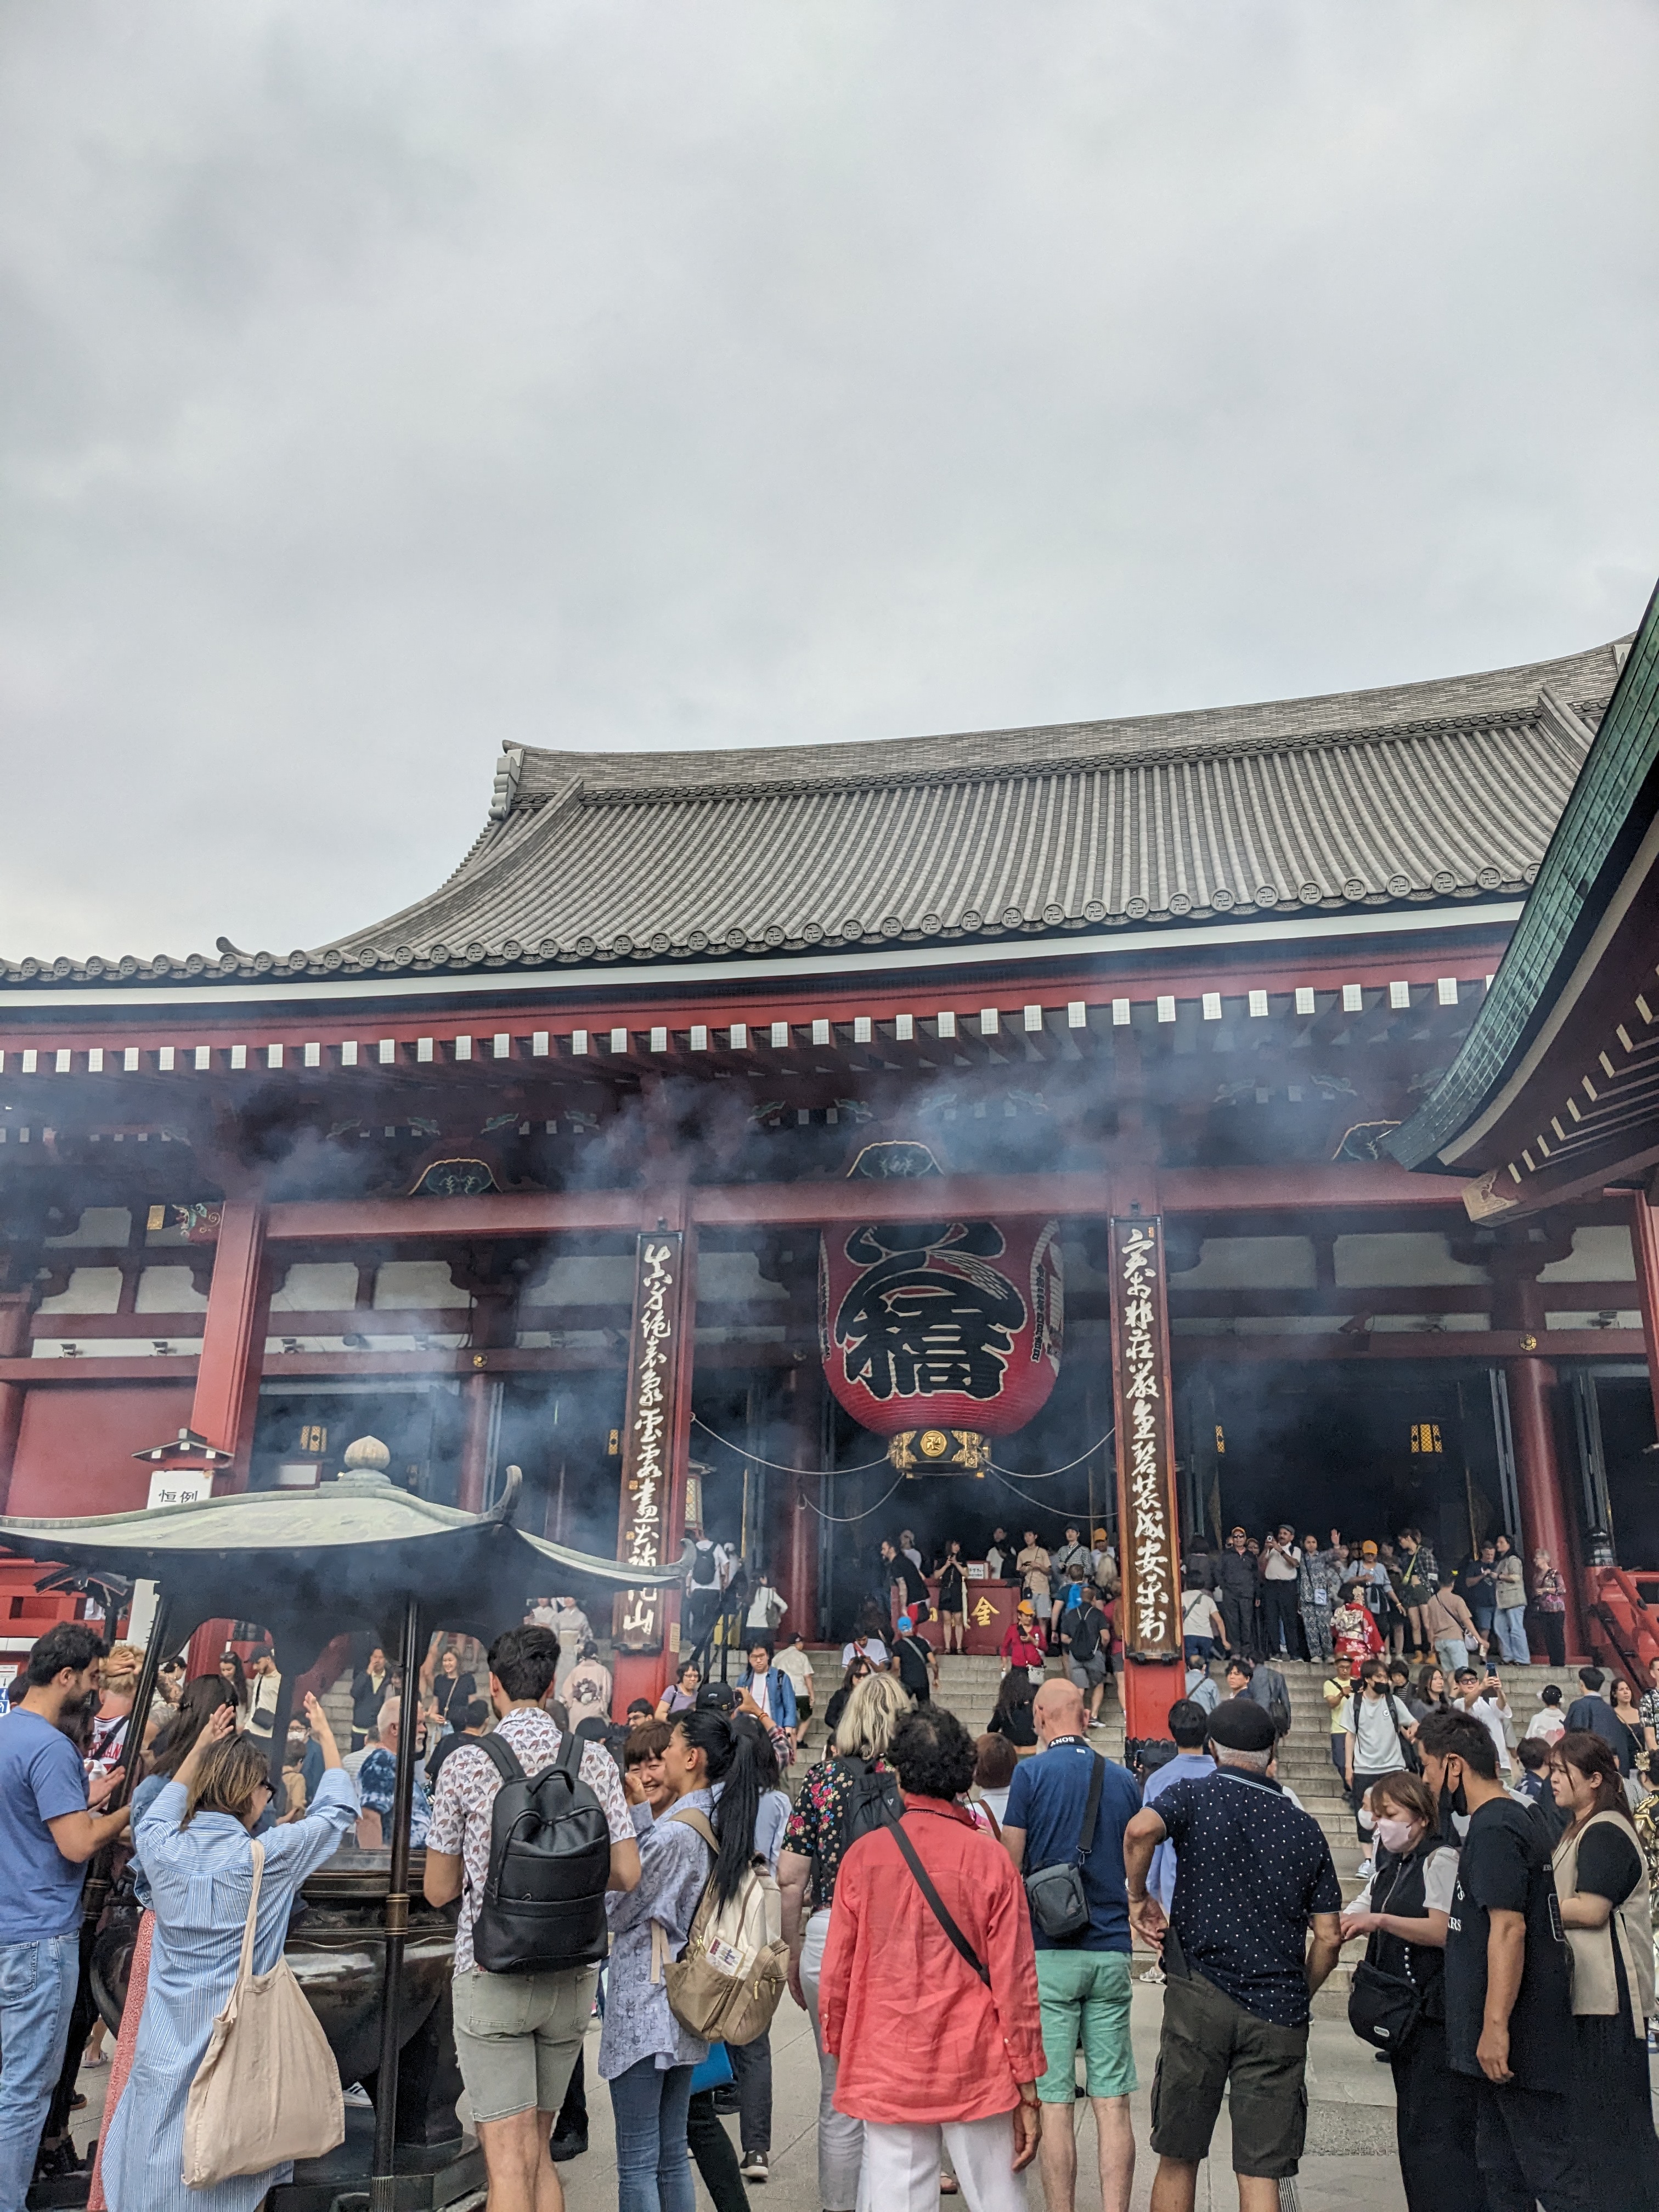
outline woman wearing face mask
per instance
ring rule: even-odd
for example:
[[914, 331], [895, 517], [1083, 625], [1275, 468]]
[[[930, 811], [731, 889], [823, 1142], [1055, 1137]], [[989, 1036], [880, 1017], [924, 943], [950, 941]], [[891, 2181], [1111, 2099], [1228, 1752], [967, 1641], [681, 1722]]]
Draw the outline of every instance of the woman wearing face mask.
[[1613, 1750], [1599, 1735], [1569, 1730], [1552, 1753], [1551, 1777], [1556, 1803], [1571, 1818], [1553, 1853], [1553, 1869], [1560, 1916], [1572, 1954], [1573, 2061], [1569, 2099], [1586, 2197], [1601, 2212], [1650, 2212], [1659, 2204], [1659, 2146], [1651, 2116], [1645, 2019], [1655, 2010], [1655, 1982], [1646, 1866]]
[[1413, 1983], [1421, 1999], [1417, 2022], [1404, 2049], [1389, 2055], [1395, 2090], [1398, 2156], [1409, 2212], [1467, 2212], [1485, 2203], [1486, 2191], [1474, 2153], [1478, 2091], [1473, 2078], [1451, 2072], [1448, 2062], [1443, 1980], [1447, 1921], [1455, 1884], [1458, 1853], [1441, 1843], [1434, 1800], [1420, 1778], [1404, 1772], [1385, 1775], [1371, 1786], [1375, 1872], [1342, 1917], [1343, 1937], [1367, 1936], [1366, 1960], [1382, 1972]]

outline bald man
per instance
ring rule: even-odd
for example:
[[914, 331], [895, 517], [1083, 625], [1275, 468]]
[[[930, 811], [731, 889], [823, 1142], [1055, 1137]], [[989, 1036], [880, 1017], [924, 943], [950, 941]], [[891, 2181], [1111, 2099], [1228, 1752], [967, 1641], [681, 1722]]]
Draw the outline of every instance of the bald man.
[[1042, 2120], [1039, 2159], [1048, 2212], [1075, 2212], [1077, 2155], [1073, 2125], [1076, 2055], [1080, 2046], [1097, 2130], [1103, 2212], [1127, 2212], [1133, 2179], [1134, 2143], [1128, 2101], [1138, 2083], [1130, 2038], [1130, 1935], [1122, 1847], [1124, 1831], [1140, 1807], [1139, 1791], [1125, 1768], [1097, 1755], [1087, 1743], [1084, 1694], [1072, 1681], [1053, 1677], [1040, 1687], [1033, 1707], [1041, 1755], [1020, 1763], [1010, 1790], [1002, 1839], [1018, 1871], [1080, 1863], [1088, 1923], [1066, 1939], [1049, 1937], [1033, 1919], [1046, 2071], [1037, 2086]]

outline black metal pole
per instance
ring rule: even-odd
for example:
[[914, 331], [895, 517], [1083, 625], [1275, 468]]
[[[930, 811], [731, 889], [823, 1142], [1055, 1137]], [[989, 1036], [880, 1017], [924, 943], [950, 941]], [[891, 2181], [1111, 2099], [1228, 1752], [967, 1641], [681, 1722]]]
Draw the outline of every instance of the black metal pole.
[[275, 1808], [275, 1817], [280, 1819], [288, 1808], [283, 1775], [287, 1736], [295, 1703], [295, 1678], [291, 1669], [280, 1673], [277, 1699], [272, 1719], [272, 1731], [268, 1773]]
[[380, 2051], [374, 2094], [375, 2123], [373, 2171], [370, 2182], [369, 2212], [392, 2212], [395, 2189], [394, 2155], [400, 2050], [404, 1958], [409, 1921], [410, 1833], [418, 1729], [421, 1613], [418, 1597], [412, 1591], [407, 1597], [404, 1626], [399, 1727], [392, 1824], [389, 1889], [386, 1900]]
[[[63, 2063], [43, 2130], [43, 2142], [51, 2145], [67, 2136], [82, 2049], [96, 2014], [90, 1987], [91, 1957], [98, 1925], [109, 1895], [112, 1845], [106, 1844], [92, 1859], [83, 1889], [76, 1992]], [[165, 1592], [158, 1600], [125, 1739], [124, 1757], [116, 1787], [103, 1810], [111, 1812], [128, 1803], [135, 1786], [144, 1729], [153, 1698], [172, 1607]]]

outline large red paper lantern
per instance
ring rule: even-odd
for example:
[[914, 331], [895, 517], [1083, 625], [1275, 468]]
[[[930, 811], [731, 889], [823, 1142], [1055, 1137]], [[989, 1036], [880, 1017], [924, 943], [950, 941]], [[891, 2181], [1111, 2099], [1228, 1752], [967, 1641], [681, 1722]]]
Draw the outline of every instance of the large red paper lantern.
[[1045, 1404], [1060, 1369], [1063, 1327], [1063, 1273], [1057, 1221], [968, 1221], [939, 1218], [926, 1222], [886, 1222], [824, 1230], [820, 1241], [820, 1334], [825, 1376], [837, 1401], [868, 1431], [889, 1439], [889, 1457], [902, 1472], [982, 1473], [989, 1460], [989, 1439], [1020, 1430]]

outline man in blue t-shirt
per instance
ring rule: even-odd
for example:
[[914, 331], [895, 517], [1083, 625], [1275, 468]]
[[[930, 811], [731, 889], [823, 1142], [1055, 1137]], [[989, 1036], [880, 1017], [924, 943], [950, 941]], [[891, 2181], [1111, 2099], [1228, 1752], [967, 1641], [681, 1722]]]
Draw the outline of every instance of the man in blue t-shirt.
[[[1139, 1792], [1126, 1769], [1097, 1755], [1087, 1743], [1084, 1692], [1072, 1680], [1052, 1677], [1037, 1692], [1033, 1711], [1042, 1754], [1020, 1763], [1012, 1779], [1003, 1823], [1003, 1840], [1016, 1869], [1028, 1874], [1060, 1863], [1080, 1863], [1090, 1920], [1076, 1936], [1056, 1942], [1033, 1923], [1046, 2071], [1037, 2087], [1043, 2117], [1038, 2156], [1049, 2212], [1073, 2212], [1077, 2160], [1073, 2121], [1077, 2050], [1085, 2051], [1086, 2087], [1096, 2116], [1103, 2202], [1127, 2203], [1135, 2155], [1128, 2099], [1138, 2085], [1130, 2035], [1131, 1939], [1122, 1848], [1124, 1832], [1139, 1808]], [[1101, 1785], [1091, 1837], [1084, 1838], [1091, 1783], [1098, 1769]]]
[[[357, 1783], [362, 1809], [356, 1826], [356, 1840], [362, 1850], [389, 1849], [392, 1838], [391, 1816], [394, 1808], [397, 1757], [401, 1729], [401, 1697], [392, 1696], [381, 1704], [377, 1722], [378, 1743], [358, 1768]], [[412, 1849], [424, 1848], [431, 1820], [431, 1799], [419, 1764], [416, 1766], [411, 1798], [410, 1841]]]
[[[1176, 1700], [1170, 1707], [1168, 1720], [1170, 1734], [1176, 1747], [1176, 1756], [1148, 1776], [1143, 1789], [1142, 1805], [1153, 1805], [1164, 1791], [1182, 1781], [1203, 1779], [1215, 1771], [1215, 1762], [1204, 1747], [1209, 1733], [1209, 1710], [1191, 1698]], [[1167, 1839], [1157, 1845], [1148, 1881], [1149, 1892], [1156, 1896], [1167, 1916], [1172, 1905], [1176, 1875], [1176, 1847]], [[1147, 1978], [1163, 1979], [1161, 1968], [1155, 1968]]]
[[61, 1726], [99, 1702], [98, 1664], [107, 1647], [92, 1630], [76, 1621], [56, 1625], [33, 1646], [26, 1662], [24, 1687], [0, 1723], [0, 2212], [22, 2212], [50, 2099], [62, 2066], [78, 1975], [80, 1901], [87, 1862], [126, 1825], [125, 1809], [99, 1817], [94, 1811], [117, 1786], [118, 1772], [100, 1773], [89, 1790], [80, 1754]]

